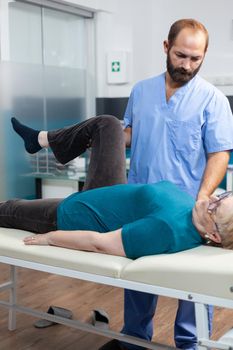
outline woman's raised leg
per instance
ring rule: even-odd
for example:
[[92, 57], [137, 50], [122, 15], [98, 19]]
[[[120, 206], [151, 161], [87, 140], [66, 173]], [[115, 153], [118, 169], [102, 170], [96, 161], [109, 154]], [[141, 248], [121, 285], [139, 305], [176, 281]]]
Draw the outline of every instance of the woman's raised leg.
[[112, 116], [104, 115], [89, 119], [80, 124], [50, 132], [48, 132], [48, 138], [49, 144], [55, 156], [61, 163], [65, 163], [75, 158], [84, 152], [87, 148], [91, 147], [91, 153], [89, 167], [86, 181], [84, 186], [84, 190], [112, 185], [122, 183], [126, 183], [125, 154], [125, 144], [123, 130], [119, 120]]
[[[52, 131], [48, 131], [46, 135], [49, 145], [58, 161], [64, 164], [84, 153], [91, 146], [91, 154], [89, 167], [84, 190], [99, 187], [107, 186], [122, 183], [126, 183], [125, 154], [125, 141], [122, 127], [118, 119], [113, 116], [105, 115], [89, 119], [79, 124], [73, 126]], [[40, 137], [40, 132], [29, 128], [20, 123], [13, 117], [12, 123], [15, 130], [24, 140], [26, 149], [32, 153], [31, 150], [37, 150], [41, 148], [36, 143]], [[29, 148], [30, 144], [34, 147]]]

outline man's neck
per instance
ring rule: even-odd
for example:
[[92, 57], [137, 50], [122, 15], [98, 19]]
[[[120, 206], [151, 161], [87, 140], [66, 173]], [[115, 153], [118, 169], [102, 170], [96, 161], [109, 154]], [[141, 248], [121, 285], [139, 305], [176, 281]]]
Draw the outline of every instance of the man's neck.
[[166, 94], [166, 100], [168, 101], [170, 98], [177, 90], [178, 89], [184, 85], [179, 83], [178, 83], [173, 80], [172, 79], [169, 74], [170, 73], [166, 72], [165, 77]]

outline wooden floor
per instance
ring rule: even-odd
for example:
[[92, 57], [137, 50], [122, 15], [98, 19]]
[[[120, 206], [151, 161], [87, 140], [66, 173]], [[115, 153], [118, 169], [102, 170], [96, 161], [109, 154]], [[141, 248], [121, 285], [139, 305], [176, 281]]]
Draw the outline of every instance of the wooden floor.
[[[18, 280], [18, 301], [25, 306], [29, 306], [45, 312], [50, 304], [65, 307], [72, 310], [75, 318], [85, 321], [89, 320], [91, 316], [91, 310], [95, 308], [102, 308], [106, 310], [110, 316], [111, 320], [110, 325], [111, 329], [120, 330], [123, 322], [123, 291], [119, 289], [52, 275], [40, 272], [19, 269]], [[69, 328], [65, 326], [58, 325], [45, 329], [37, 329], [32, 326], [36, 319], [30, 316], [19, 314], [17, 316], [17, 331], [7, 331], [7, 310], [0, 307], [0, 350], [48, 350], [52, 349], [57, 350], [96, 350], [109, 339]], [[154, 341], [167, 344], [173, 346], [173, 326], [177, 304], [175, 300], [167, 298], [160, 297], [154, 323], [155, 334]], [[216, 308], [214, 316], [214, 328], [213, 339], [215, 339], [233, 326], [233, 311], [224, 309]], [[0, 282], [5, 281], [9, 271], [8, 268], [0, 264]], [[1, 299], [7, 299], [8, 292], [1, 292]]]

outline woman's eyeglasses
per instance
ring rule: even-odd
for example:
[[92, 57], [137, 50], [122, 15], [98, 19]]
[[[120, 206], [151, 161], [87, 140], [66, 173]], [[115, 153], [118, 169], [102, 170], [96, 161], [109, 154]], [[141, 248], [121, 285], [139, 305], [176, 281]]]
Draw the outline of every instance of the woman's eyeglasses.
[[233, 191], [227, 191], [222, 193], [216, 196], [219, 198], [215, 201], [209, 204], [208, 211], [212, 211], [211, 212], [216, 208], [218, 207], [220, 202], [224, 199], [229, 197], [233, 195]]

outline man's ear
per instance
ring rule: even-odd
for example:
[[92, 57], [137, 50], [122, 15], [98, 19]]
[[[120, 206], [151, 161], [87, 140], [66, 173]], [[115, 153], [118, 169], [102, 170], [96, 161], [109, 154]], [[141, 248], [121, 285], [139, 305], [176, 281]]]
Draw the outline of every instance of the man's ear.
[[221, 241], [221, 237], [220, 235], [216, 230], [215, 232], [209, 233], [208, 234], [209, 239], [216, 243], [221, 243], [222, 239]]
[[163, 44], [164, 48], [164, 51], [167, 55], [169, 47], [168, 40], [164, 40]]

